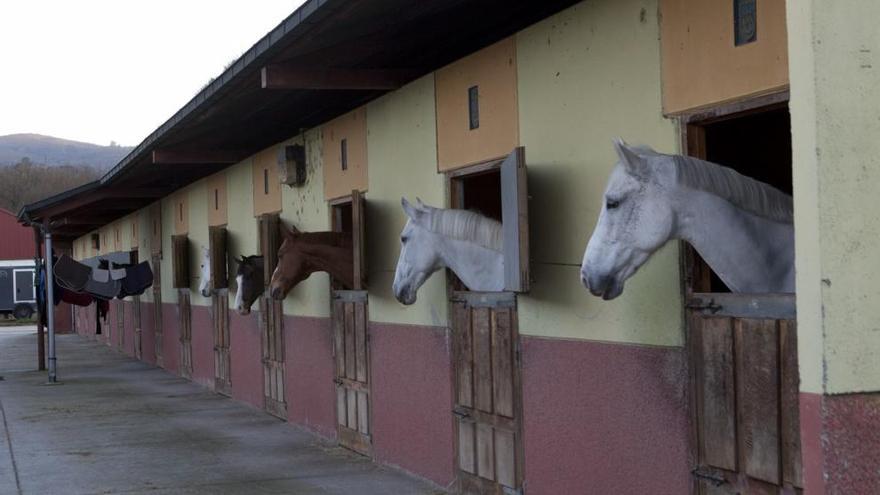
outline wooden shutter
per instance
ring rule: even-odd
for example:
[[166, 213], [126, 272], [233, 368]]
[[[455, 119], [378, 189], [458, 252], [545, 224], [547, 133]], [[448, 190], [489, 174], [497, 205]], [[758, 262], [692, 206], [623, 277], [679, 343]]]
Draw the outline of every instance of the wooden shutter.
[[227, 265], [227, 250], [226, 246], [227, 236], [227, 228], [219, 226], [213, 226], [209, 228], [209, 247], [211, 264], [210, 268], [212, 288], [214, 290], [228, 287]]
[[354, 259], [354, 290], [360, 290], [364, 289], [366, 285], [365, 244], [365, 201], [359, 190], [352, 190], [351, 196], [352, 200], [352, 235], [354, 254], [353, 261]]
[[189, 269], [189, 244], [187, 235], [176, 235], [172, 237], [172, 252], [173, 288], [188, 288], [190, 284]]
[[150, 240], [151, 253], [161, 255], [162, 253], [162, 231], [161, 208], [161, 202], [157, 202], [149, 208], [149, 218]]
[[528, 292], [530, 279], [529, 262], [528, 194], [527, 187], [527, 173], [524, 147], [516, 147], [501, 164], [501, 182], [503, 237], [505, 280], [504, 287], [506, 291], [523, 292]]
[[264, 280], [266, 287], [270, 283], [272, 275], [277, 263], [277, 254], [281, 243], [279, 214], [264, 214], [260, 216], [259, 224], [260, 246], [260, 252], [264, 259]]

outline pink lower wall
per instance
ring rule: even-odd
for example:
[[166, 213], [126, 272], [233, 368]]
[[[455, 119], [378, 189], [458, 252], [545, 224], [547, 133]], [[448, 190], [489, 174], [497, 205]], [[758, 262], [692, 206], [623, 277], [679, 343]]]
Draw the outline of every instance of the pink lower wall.
[[336, 439], [335, 387], [333, 382], [335, 375], [330, 318], [318, 318], [285, 316], [283, 324], [285, 356], [285, 400], [287, 404], [288, 421], [303, 426], [326, 438]]
[[134, 303], [131, 301], [123, 301], [122, 303], [124, 314], [124, 345], [122, 350], [126, 355], [134, 357], [135, 355], [135, 334], [134, 309]]
[[163, 367], [174, 374], [180, 374], [179, 368], [180, 352], [180, 339], [178, 317], [178, 309], [176, 303], [163, 303], [162, 320], [162, 351]]
[[261, 344], [261, 336], [258, 321], [258, 314], [254, 312], [245, 316], [240, 315], [235, 311], [230, 311], [229, 321], [230, 327], [231, 373], [231, 379], [232, 397], [258, 408], [263, 408], [263, 376]]
[[156, 365], [155, 342], [154, 309], [154, 304], [150, 302], [141, 302], [141, 327], [142, 329], [141, 336], [142, 361]]
[[371, 340], [373, 450], [375, 459], [380, 462], [397, 466], [444, 486], [453, 481], [453, 437], [451, 363], [448, 333], [446, 327], [432, 327], [388, 324], [371, 322], [369, 328]]
[[837, 395], [824, 395], [808, 393], [800, 393], [801, 441], [805, 494], [869, 494], [880, 493], [880, 392]]
[[191, 305], [192, 351], [192, 380], [202, 385], [214, 389], [214, 364], [213, 321], [208, 307]]
[[689, 459], [689, 413], [686, 393], [687, 373], [684, 349], [522, 337], [522, 359], [525, 467], [525, 481], [530, 495], [587, 494], [685, 494], [689, 493], [691, 463]]

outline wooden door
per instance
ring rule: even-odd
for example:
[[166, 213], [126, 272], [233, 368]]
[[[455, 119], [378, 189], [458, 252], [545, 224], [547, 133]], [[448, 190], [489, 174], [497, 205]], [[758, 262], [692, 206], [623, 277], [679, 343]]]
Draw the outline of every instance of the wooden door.
[[333, 281], [332, 308], [335, 373], [334, 381], [337, 393], [337, 432], [340, 445], [365, 455], [371, 455], [372, 445], [371, 429], [370, 358], [370, 346], [368, 308], [368, 293], [366, 289], [365, 226], [365, 199], [359, 190], [353, 190], [350, 197], [339, 201], [332, 206], [332, 227], [334, 231], [347, 231], [352, 233], [353, 259], [353, 290], [344, 289], [338, 281]]
[[212, 296], [212, 312], [213, 322], [215, 375], [214, 379], [215, 391], [231, 397], [231, 368], [230, 341], [228, 311], [228, 295], [226, 289], [218, 289]]
[[190, 294], [189, 289], [178, 289], [178, 313], [180, 334], [179, 338], [180, 344], [180, 374], [185, 378], [191, 378], [193, 369], [192, 358], [192, 342], [191, 315]]
[[335, 380], [337, 395], [337, 428], [340, 445], [366, 455], [371, 455], [370, 386], [370, 345], [367, 306], [367, 292], [362, 290], [336, 290], [333, 294], [333, 318], [335, 373]]
[[118, 350], [125, 350], [125, 344], [124, 317], [125, 305], [123, 300], [117, 300], [113, 302], [116, 306], [116, 330], [118, 333]]
[[157, 366], [163, 367], [164, 363], [163, 354], [163, 314], [161, 288], [161, 254], [154, 254], [152, 258], [153, 284], [152, 286], [154, 317], [153, 316], [155, 353]]
[[799, 387], [794, 295], [756, 295], [721, 293], [693, 293], [688, 300], [689, 346], [697, 465], [693, 471], [694, 492], [698, 494], [779, 494], [802, 493], [802, 479], [798, 401]]
[[141, 309], [140, 296], [132, 296], [134, 339], [134, 354], [137, 359], [142, 359], [142, 336]]
[[461, 291], [454, 293], [452, 300], [452, 321], [455, 395], [454, 403], [456, 455], [455, 464], [457, 472], [456, 487], [460, 494], [511, 494], [522, 493], [523, 468], [521, 375], [516, 300], [515, 293], [485, 293]]
[[277, 253], [280, 246], [280, 222], [278, 214], [264, 214], [259, 218], [260, 251], [264, 258], [264, 278], [265, 284], [264, 293], [259, 300], [262, 343], [262, 357], [264, 372], [264, 403], [266, 411], [282, 419], [287, 419], [286, 404], [284, 390], [284, 352], [283, 307], [282, 301], [275, 300], [269, 296], [268, 287], [277, 262]]

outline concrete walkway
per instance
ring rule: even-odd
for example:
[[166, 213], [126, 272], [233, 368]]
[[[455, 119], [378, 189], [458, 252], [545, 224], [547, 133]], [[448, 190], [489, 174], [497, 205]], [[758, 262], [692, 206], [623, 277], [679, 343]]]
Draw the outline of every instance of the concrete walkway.
[[46, 373], [33, 371], [35, 348], [34, 327], [0, 327], [0, 494], [235, 494], [441, 494], [428, 485], [393, 470], [373, 465], [369, 460], [319, 440], [313, 436], [257, 410], [218, 395], [164, 371], [121, 355], [101, 344], [72, 334], [57, 337], [61, 385], [45, 385]]

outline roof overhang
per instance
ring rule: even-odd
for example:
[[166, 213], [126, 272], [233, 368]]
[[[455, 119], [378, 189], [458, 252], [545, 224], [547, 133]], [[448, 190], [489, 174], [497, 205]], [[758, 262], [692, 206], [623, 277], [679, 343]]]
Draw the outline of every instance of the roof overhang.
[[576, 2], [572, 0], [516, 1], [488, 0], [309, 0], [259, 41], [98, 180], [23, 207], [18, 218], [24, 223], [42, 223], [48, 221], [56, 237], [71, 239], [142, 208], [180, 188], [227, 167], [259, 151], [353, 109], [404, 84], [516, 32]]

